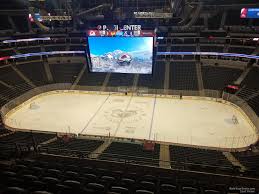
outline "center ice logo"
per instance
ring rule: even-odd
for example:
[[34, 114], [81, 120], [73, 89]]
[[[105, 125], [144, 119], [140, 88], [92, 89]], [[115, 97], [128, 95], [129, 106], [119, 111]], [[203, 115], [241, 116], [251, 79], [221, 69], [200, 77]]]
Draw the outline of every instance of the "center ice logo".
[[115, 107], [113, 108], [104, 112], [105, 114], [106, 119], [112, 122], [114, 122], [118, 123], [122, 121], [128, 123], [134, 123], [139, 121], [143, 119], [144, 116], [146, 116], [145, 111], [144, 113], [143, 109], [135, 107], [130, 109], [131, 110], [124, 110], [118, 107], [116, 109]]
[[111, 115], [112, 117], [121, 118], [129, 117], [133, 116], [137, 114], [137, 110], [132, 110], [124, 111], [120, 109], [114, 109], [116, 110], [112, 110], [112, 114]]

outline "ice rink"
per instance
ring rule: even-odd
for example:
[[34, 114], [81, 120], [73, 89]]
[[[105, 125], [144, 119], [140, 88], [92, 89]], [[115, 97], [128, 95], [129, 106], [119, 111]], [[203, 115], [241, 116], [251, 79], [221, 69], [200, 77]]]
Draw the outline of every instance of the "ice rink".
[[[179, 99], [160, 97], [148, 97], [100, 94], [89, 94], [81, 92], [53, 92], [43, 95], [37, 96], [26, 102], [16, 110], [7, 115], [5, 120], [5, 124], [13, 128], [28, 129], [47, 131], [78, 133], [90, 135], [114, 136], [121, 137], [161, 141], [175, 143], [226, 148], [238, 148], [245, 147], [256, 141], [257, 137], [254, 128], [240, 111], [232, 105], [209, 100], [185, 99], [181, 100]], [[233, 120], [233, 115], [235, 115], [236, 120]]]

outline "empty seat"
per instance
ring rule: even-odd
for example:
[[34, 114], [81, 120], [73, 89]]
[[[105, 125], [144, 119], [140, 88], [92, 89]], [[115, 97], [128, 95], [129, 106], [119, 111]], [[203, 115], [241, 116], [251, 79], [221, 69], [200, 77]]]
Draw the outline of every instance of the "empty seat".
[[94, 174], [83, 174], [84, 179], [85, 177], [86, 182], [90, 183], [91, 182], [95, 182], [97, 180], [97, 176]]
[[140, 184], [141, 188], [147, 190], [151, 191], [155, 191], [156, 187], [154, 183], [153, 182], [145, 181], [141, 181]]
[[69, 192], [63, 192], [66, 193], [78, 193], [76, 194], [84, 193], [83, 189], [80, 182], [71, 180], [66, 180], [68, 181], [64, 181], [63, 185], [64, 183], [64, 185], [69, 187], [69, 189], [65, 190]]
[[108, 171], [107, 169], [99, 168], [97, 169], [96, 170], [96, 174], [100, 176], [104, 176], [107, 175]]
[[120, 179], [123, 173], [122, 171], [113, 171], [108, 174], [111, 176], [116, 177], [116, 179]]
[[145, 180], [155, 183], [156, 181], [156, 177], [152, 175], [145, 175], [140, 179]]
[[117, 186], [112, 186], [114, 187], [111, 187], [110, 191], [115, 192], [122, 194], [128, 194], [129, 192], [130, 191], [126, 188]]
[[32, 182], [39, 180], [37, 179], [39, 178], [33, 175], [23, 175], [22, 178], [24, 181], [24, 185], [26, 188], [30, 188], [32, 186]]
[[57, 178], [49, 177], [43, 177], [43, 181], [47, 183], [48, 184], [55, 184], [59, 183], [59, 180]]
[[56, 187], [56, 183], [57, 185], [60, 181], [56, 178], [50, 177], [44, 177], [43, 180], [46, 184], [47, 182], [47, 185], [48, 191], [52, 192], [56, 192], [57, 191]]
[[176, 186], [175, 185], [167, 184], [161, 184], [160, 189], [160, 193], [163, 194], [172, 193], [170, 194], [178, 193], [178, 190]]
[[24, 181], [22, 179], [14, 177], [8, 177], [2, 180], [5, 182], [6, 182], [7, 186], [14, 187], [23, 187], [24, 185]]
[[74, 165], [68, 165], [67, 167], [66, 165], [66, 170], [69, 171], [77, 172], [78, 170], [78, 166]]
[[56, 190], [57, 189], [59, 194], [69, 194], [71, 190], [69, 189], [72, 189], [68, 186], [61, 184], [57, 184], [56, 186]]
[[72, 179], [77, 180], [79, 176], [80, 175], [76, 172], [71, 171], [67, 171], [66, 173], [65, 171], [65, 178], [68, 179]]
[[8, 187], [4, 192], [4, 194], [23, 194], [27, 193], [25, 189], [18, 187]]
[[88, 173], [92, 173], [93, 172], [93, 168], [89, 167], [82, 167], [84, 168], [80, 169], [81, 172]]
[[15, 165], [14, 169], [15, 169], [16, 172], [20, 172], [25, 170], [28, 168], [24, 165], [20, 164], [21, 165]]
[[31, 170], [32, 170], [34, 175], [41, 175], [42, 174], [44, 170], [40, 167], [35, 167], [37, 166], [31, 168]]
[[41, 181], [35, 181], [31, 182], [31, 185], [30, 190], [35, 191], [42, 191], [46, 190], [47, 186], [47, 184]]
[[64, 180], [64, 185], [67, 186], [68, 186], [72, 188], [80, 188], [81, 186], [80, 182], [71, 180], [66, 180], [65, 182]]
[[106, 185], [109, 185], [115, 182], [117, 180], [113, 177], [109, 176], [102, 176], [100, 180], [102, 180], [100, 181]]
[[220, 194], [220, 191], [212, 190], [206, 190], [205, 189], [204, 194]]
[[0, 177], [1, 176], [6, 178], [7, 177], [15, 177], [16, 175], [16, 173], [11, 171], [5, 171], [1, 172], [1, 173]]
[[21, 177], [25, 180], [24, 181], [28, 182], [37, 181], [38, 179], [39, 178], [33, 175], [24, 175]]
[[122, 183], [126, 185], [131, 184], [135, 184], [135, 180], [127, 178], [123, 178], [121, 179], [121, 183]]
[[135, 180], [127, 178], [122, 178], [120, 182], [120, 185], [132, 191], [135, 189]]
[[101, 184], [95, 183], [88, 183], [86, 188], [92, 190], [96, 192], [103, 193], [105, 192], [105, 186]]
[[144, 190], [136, 190], [136, 194], [153, 194], [155, 193], [150, 191]]
[[197, 194], [198, 193], [198, 189], [191, 187], [182, 187], [182, 194]]
[[48, 169], [46, 173], [46, 176], [58, 178], [60, 178], [61, 174], [61, 171], [56, 169]]

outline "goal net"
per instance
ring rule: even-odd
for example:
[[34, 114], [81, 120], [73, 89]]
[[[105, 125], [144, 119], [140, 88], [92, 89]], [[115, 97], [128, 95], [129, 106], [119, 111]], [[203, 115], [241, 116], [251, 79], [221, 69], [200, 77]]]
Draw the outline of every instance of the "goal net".
[[237, 118], [234, 114], [232, 117], [232, 121], [234, 124], [238, 124], [239, 123]]
[[34, 102], [30, 104], [29, 109], [34, 110], [39, 108], [39, 106], [35, 103]]

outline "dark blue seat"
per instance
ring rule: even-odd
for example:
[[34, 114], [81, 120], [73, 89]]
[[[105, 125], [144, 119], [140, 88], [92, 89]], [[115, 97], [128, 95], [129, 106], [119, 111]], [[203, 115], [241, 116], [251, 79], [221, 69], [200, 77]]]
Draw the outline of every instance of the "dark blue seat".
[[9, 187], [2, 193], [5, 194], [25, 194], [28, 192], [24, 189], [19, 187]]

